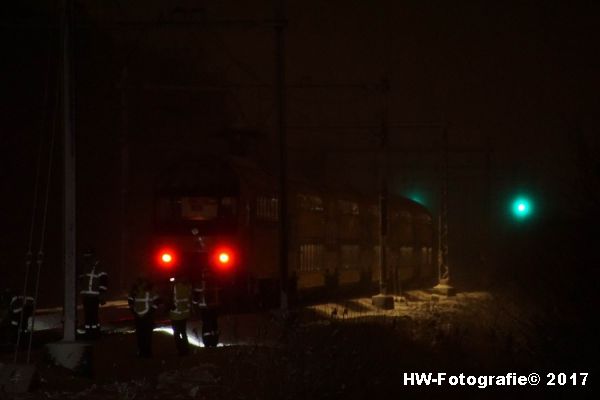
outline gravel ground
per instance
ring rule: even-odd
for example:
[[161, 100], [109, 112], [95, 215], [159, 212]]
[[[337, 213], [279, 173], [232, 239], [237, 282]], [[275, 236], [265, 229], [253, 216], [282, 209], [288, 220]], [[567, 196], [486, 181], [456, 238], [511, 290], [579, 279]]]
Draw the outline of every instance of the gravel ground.
[[[104, 336], [93, 345], [93, 377], [74, 377], [70, 372], [43, 362], [43, 351], [38, 349], [34, 354], [40, 377], [39, 387], [31, 393], [6, 398], [31, 399], [311, 399], [329, 398], [360, 399], [381, 395], [404, 398], [425, 393], [423, 389], [405, 387], [401, 382], [404, 371], [488, 374], [496, 374], [511, 371], [529, 372], [533, 369], [551, 366], [555, 358], [549, 360], [533, 318], [512, 303], [501, 302], [486, 293], [463, 294], [450, 299], [434, 297], [420, 291], [396, 299], [396, 310], [381, 312], [371, 308], [368, 298], [312, 306], [292, 315], [285, 327], [277, 318], [267, 314], [224, 317], [221, 321], [225, 346], [214, 348], [195, 347], [189, 356], [177, 357], [172, 337], [164, 332], [154, 332], [154, 358], [146, 360], [135, 358], [135, 336], [125, 331]], [[447, 387], [427, 388], [427, 394], [459, 395], [461, 390]], [[584, 368], [586, 360], [582, 353], [572, 363]], [[462, 388], [475, 394], [482, 389]], [[567, 351], [583, 351], [578, 347]], [[496, 393], [488, 390], [486, 396]]]

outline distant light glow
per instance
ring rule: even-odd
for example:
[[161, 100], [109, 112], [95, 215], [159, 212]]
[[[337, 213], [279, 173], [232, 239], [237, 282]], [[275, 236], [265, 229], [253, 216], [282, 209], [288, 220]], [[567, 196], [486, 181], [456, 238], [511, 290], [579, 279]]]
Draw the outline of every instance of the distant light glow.
[[527, 198], [522, 196], [517, 198], [513, 201], [512, 209], [515, 216], [520, 219], [524, 219], [531, 215], [533, 209], [532, 202]]
[[414, 189], [403, 193], [404, 196], [413, 201], [421, 205], [426, 206], [427, 204], [427, 197], [426, 193], [422, 190], [418, 189]]
[[228, 271], [238, 263], [237, 255], [233, 248], [229, 246], [220, 246], [216, 247], [212, 256], [212, 265], [218, 270], [222, 272]]
[[423, 200], [418, 196], [414, 195], [416, 196], [412, 196], [411, 199], [412, 200], [415, 202], [420, 203], [418, 204], [423, 204]]
[[168, 247], [163, 247], [158, 250], [155, 254], [155, 259], [158, 266], [169, 269], [178, 265], [178, 255], [174, 248]]

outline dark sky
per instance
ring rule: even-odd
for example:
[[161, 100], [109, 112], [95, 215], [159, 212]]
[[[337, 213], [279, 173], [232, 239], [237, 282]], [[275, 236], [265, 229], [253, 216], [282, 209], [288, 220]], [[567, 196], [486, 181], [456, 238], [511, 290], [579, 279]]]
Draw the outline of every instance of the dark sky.
[[[376, 135], [380, 131], [382, 94], [376, 87], [384, 77], [389, 80], [390, 163], [392, 191], [401, 194], [417, 193], [435, 213], [437, 205], [437, 154], [428, 150], [440, 145], [440, 130], [428, 128], [399, 128], [399, 124], [417, 122], [449, 123], [450, 146], [455, 149], [485, 149], [488, 138], [492, 149], [491, 182], [493, 219], [502, 220], [507, 197], [523, 188], [539, 197], [549, 216], [581, 203], [573, 133], [582, 132], [589, 148], [598, 150], [597, 119], [598, 101], [598, 5], [591, 1], [548, 2], [346, 1], [287, 1], [286, 55], [287, 117], [292, 174], [345, 181], [369, 191], [374, 177]], [[243, 128], [259, 132], [258, 152], [268, 165], [274, 149], [274, 32], [270, 26], [209, 25], [206, 21], [273, 18], [272, 1], [96, 1], [75, 1], [79, 28], [75, 35], [75, 115], [78, 152], [78, 190], [79, 246], [93, 243], [108, 264], [117, 270], [121, 166], [119, 140], [126, 120], [131, 153], [129, 218], [135, 229], [130, 245], [138, 249], [146, 242], [154, 181], [165, 166], [179, 159], [198, 157], [208, 149], [219, 149], [219, 135], [224, 129]], [[2, 282], [20, 283], [13, 266], [20, 265], [27, 243], [38, 142], [52, 131], [50, 121], [54, 109], [58, 54], [57, 9], [53, 2], [21, 1], [2, 6], [2, 112], [0, 116], [1, 175], [3, 186], [0, 250]], [[457, 265], [475, 262], [479, 249], [467, 246], [481, 236], [481, 221], [485, 219], [485, 151], [451, 153], [451, 243]], [[50, 195], [46, 279], [56, 275], [60, 257], [60, 160], [56, 160]], [[139, 253], [127, 262], [140, 263]]]

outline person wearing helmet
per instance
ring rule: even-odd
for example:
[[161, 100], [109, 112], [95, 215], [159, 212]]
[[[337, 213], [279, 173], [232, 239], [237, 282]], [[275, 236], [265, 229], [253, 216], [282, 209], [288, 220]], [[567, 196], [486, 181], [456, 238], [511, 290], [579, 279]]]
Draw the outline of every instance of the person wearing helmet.
[[136, 335], [137, 336], [138, 352], [138, 357], [148, 358], [152, 357], [152, 334], [154, 326], [154, 315], [158, 307], [159, 298], [155, 291], [150, 281], [144, 276], [140, 275], [134, 284], [130, 292], [128, 299], [129, 306], [134, 315]]
[[85, 334], [88, 339], [97, 339], [100, 335], [99, 306], [105, 304], [104, 294], [107, 290], [107, 282], [108, 276], [106, 272], [102, 270], [93, 250], [86, 250], [83, 254], [83, 269], [85, 272], [79, 276], [81, 289], [80, 293], [82, 297], [84, 312]]

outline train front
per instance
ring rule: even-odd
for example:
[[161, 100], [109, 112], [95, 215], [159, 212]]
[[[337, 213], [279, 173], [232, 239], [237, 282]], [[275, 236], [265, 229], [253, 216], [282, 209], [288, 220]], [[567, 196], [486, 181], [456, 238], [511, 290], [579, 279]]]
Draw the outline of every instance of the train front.
[[151, 262], [154, 267], [155, 280], [160, 288], [166, 291], [170, 282], [179, 279], [187, 279], [194, 287], [197, 300], [202, 307], [217, 308], [228, 307], [232, 305], [235, 290], [243, 263], [242, 247], [239, 238], [238, 225], [239, 193], [237, 180], [222, 168], [196, 167], [204, 173], [187, 183], [172, 177], [172, 185], [157, 191], [155, 198], [155, 219]]

